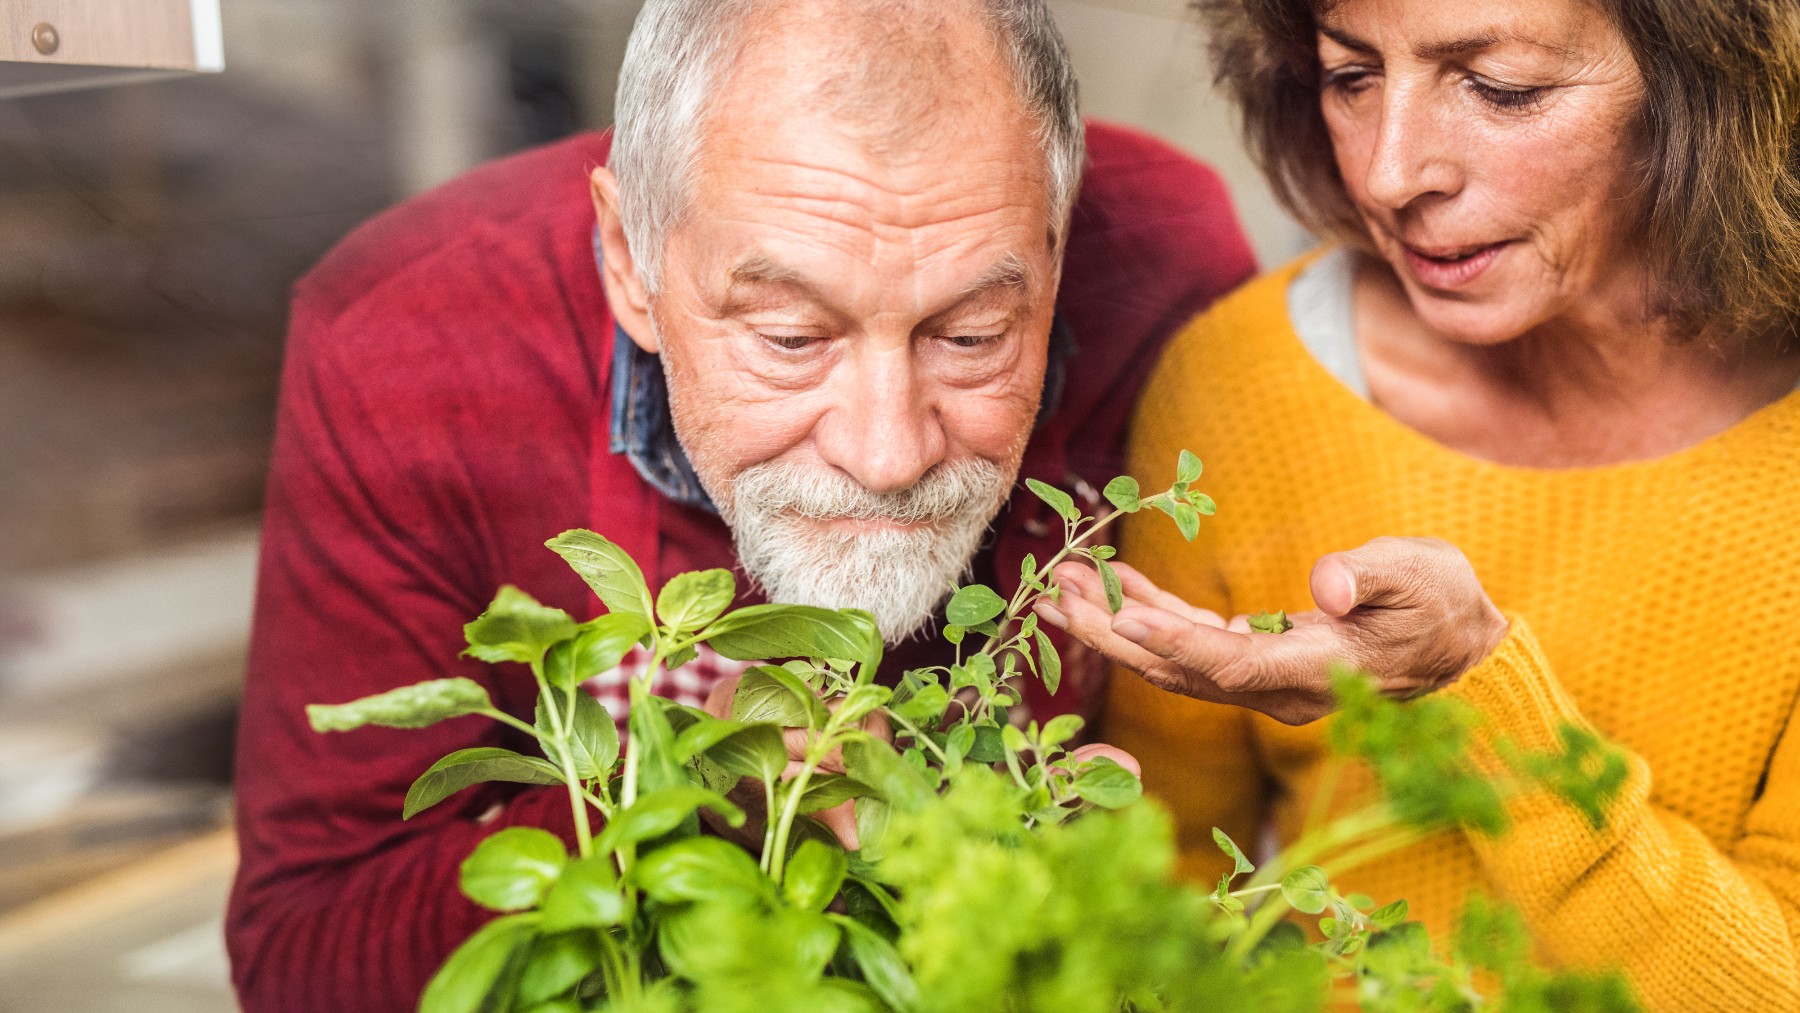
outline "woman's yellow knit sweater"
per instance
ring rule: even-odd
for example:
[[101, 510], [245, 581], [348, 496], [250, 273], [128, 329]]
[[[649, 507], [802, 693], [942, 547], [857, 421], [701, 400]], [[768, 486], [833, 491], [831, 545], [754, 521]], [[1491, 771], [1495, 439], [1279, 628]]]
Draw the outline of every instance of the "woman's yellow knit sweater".
[[[1296, 337], [1284, 301], [1298, 263], [1253, 282], [1188, 326], [1161, 359], [1139, 410], [1130, 467], [1149, 489], [1166, 486], [1183, 447], [1205, 459], [1204, 488], [1220, 506], [1193, 546], [1160, 513], [1135, 514], [1124, 534], [1122, 555], [1163, 587], [1221, 613], [1312, 609], [1307, 577], [1317, 557], [1383, 535], [1434, 536], [1461, 547], [1512, 629], [1498, 649], [1447, 690], [1484, 714], [1486, 727], [1528, 748], [1549, 748], [1559, 722], [1587, 723], [1632, 753], [1632, 778], [1605, 831], [1593, 832], [1574, 811], [1542, 795], [1515, 802], [1513, 831], [1500, 840], [1450, 833], [1347, 874], [1342, 886], [1385, 901], [1404, 896], [1435, 933], [1448, 932], [1471, 890], [1508, 900], [1526, 914], [1546, 959], [1569, 966], [1620, 966], [1652, 1010], [1800, 1010], [1800, 723], [1793, 718], [1800, 684], [1800, 394], [1790, 396], [1703, 443], [1657, 461], [1550, 471], [1496, 465], [1456, 453], [1395, 422], [1325, 372]], [[1209, 835], [1215, 824], [1246, 843], [1269, 821], [1284, 842], [1293, 840], [1324, 765], [1323, 723], [1290, 728], [1251, 712], [1168, 694], [1122, 672], [1111, 688], [1105, 737], [1142, 759], [1147, 788], [1174, 810], [1187, 873], [1213, 881], [1225, 867]], [[1340, 808], [1368, 789], [1366, 777], [1349, 777], [1339, 790]]]

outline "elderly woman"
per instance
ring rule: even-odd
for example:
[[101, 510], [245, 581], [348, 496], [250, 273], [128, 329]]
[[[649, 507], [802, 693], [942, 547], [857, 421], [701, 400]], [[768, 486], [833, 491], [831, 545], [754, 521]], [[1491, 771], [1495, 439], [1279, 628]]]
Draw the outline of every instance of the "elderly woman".
[[[1161, 485], [1183, 446], [1201, 454], [1220, 513], [1192, 547], [1160, 515], [1139, 515], [1126, 533], [1128, 607], [1110, 616], [1092, 571], [1059, 570], [1071, 593], [1043, 614], [1143, 676], [1115, 679], [1107, 733], [1142, 759], [1148, 786], [1173, 808], [1191, 873], [1217, 874], [1209, 828], [1249, 841], [1266, 828], [1291, 841], [1303, 822], [1325, 758], [1324, 714], [1327, 658], [1344, 658], [1377, 672], [1395, 694], [1437, 690], [1472, 705], [1488, 730], [1528, 748], [1548, 748], [1563, 722], [1592, 727], [1630, 751], [1632, 776], [1604, 831], [1545, 796], [1518, 799], [1508, 837], [1445, 836], [1352, 871], [1346, 888], [1411, 900], [1414, 914], [1442, 931], [1474, 890], [1506, 898], [1522, 910], [1551, 961], [1623, 967], [1654, 1010], [1800, 1010], [1800, 393], [1800, 145], [1800, 9], [1787, 0], [1209, 0], [1218, 67], [1244, 108], [1250, 139], [1290, 208], [1341, 245], [1258, 280], [1193, 323], [1162, 358], [1137, 420], [1133, 473]], [[1280, 608], [1304, 611], [1292, 632], [1273, 637], [1219, 617]]]

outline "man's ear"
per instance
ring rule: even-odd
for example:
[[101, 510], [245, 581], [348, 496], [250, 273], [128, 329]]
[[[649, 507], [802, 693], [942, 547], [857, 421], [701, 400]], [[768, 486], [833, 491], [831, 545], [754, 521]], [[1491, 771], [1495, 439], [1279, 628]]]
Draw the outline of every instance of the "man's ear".
[[639, 277], [626, 237], [619, 211], [619, 191], [615, 175], [604, 165], [593, 169], [590, 176], [590, 188], [597, 219], [602, 255], [602, 282], [609, 307], [617, 323], [642, 350], [654, 354], [659, 351], [648, 305], [648, 297]]

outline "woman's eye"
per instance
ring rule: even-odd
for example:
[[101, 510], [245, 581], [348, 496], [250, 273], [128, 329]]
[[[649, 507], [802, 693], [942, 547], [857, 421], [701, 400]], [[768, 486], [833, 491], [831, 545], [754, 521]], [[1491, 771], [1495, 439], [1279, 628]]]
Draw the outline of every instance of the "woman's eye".
[[1347, 67], [1325, 71], [1322, 83], [1325, 90], [1336, 90], [1346, 93], [1353, 94], [1364, 90], [1372, 84], [1373, 72], [1364, 67]]
[[1468, 83], [1477, 96], [1494, 107], [1507, 110], [1523, 109], [1535, 105], [1542, 97], [1546, 89], [1542, 88], [1518, 88], [1500, 85], [1477, 78], [1471, 78]]

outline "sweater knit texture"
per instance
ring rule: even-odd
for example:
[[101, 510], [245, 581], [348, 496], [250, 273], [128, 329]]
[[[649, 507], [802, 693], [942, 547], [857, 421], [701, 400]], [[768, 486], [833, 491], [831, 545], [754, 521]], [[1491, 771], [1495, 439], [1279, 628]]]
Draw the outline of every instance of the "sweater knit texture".
[[[1313, 608], [1307, 578], [1317, 557], [1387, 534], [1443, 538], [1461, 548], [1512, 627], [1500, 646], [1447, 690], [1480, 713], [1485, 735], [1503, 736], [1528, 749], [1550, 749], [1562, 722], [1594, 728], [1630, 753], [1631, 777], [1604, 830], [1596, 832], [1571, 808], [1540, 794], [1514, 800], [1510, 833], [1496, 840], [1452, 832], [1348, 872], [1338, 885], [1385, 901], [1403, 897], [1438, 938], [1451, 931], [1466, 897], [1476, 890], [1517, 905], [1533, 930], [1543, 959], [1560, 966], [1621, 968], [1652, 1011], [1800, 1010], [1800, 730], [1790, 735], [1800, 678], [1800, 397], [1792, 394], [1716, 436], [1659, 460], [1554, 470], [1501, 466], [1457, 453], [1401, 425], [1339, 383], [1309, 355], [1293, 331], [1283, 297], [1299, 263], [1257, 280], [1194, 321], [1165, 351], [1139, 408], [1129, 465], [1148, 489], [1166, 486], [1181, 448], [1198, 453], [1219, 511], [1191, 546], [1160, 513], [1135, 514], [1123, 534], [1123, 556], [1164, 588], [1223, 614]], [[1291, 728], [1250, 711], [1171, 695], [1123, 672], [1111, 686], [1105, 736], [1142, 759], [1147, 789], [1174, 811], [1185, 873], [1212, 882], [1226, 867], [1209, 834], [1214, 825], [1246, 843], [1270, 827], [1284, 844], [1296, 838], [1327, 760], [1325, 721]], [[1338, 813], [1368, 798], [1367, 772], [1352, 769], [1334, 796]]]

